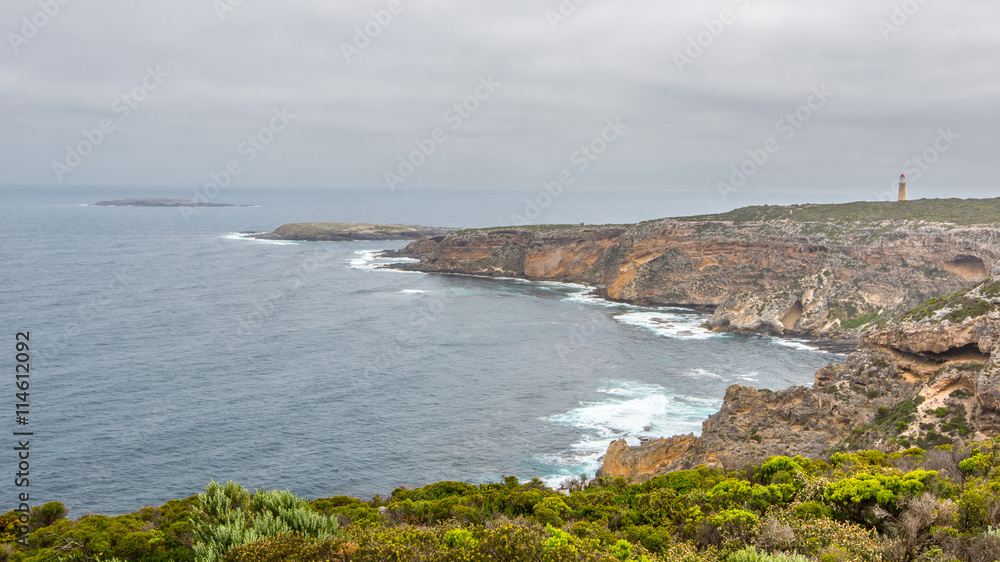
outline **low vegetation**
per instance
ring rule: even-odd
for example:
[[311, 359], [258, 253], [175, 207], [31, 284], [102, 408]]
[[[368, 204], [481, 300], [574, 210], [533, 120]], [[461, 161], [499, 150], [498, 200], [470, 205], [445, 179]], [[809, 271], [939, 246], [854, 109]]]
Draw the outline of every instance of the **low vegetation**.
[[915, 322], [928, 319], [933, 319], [940, 321], [961, 322], [969, 318], [973, 318], [984, 315], [996, 309], [997, 305], [986, 298], [996, 299], [997, 281], [969, 289], [964, 289], [941, 297], [933, 298], [901, 315], [901, 320], [905, 322]]
[[[20, 547], [17, 511], [0, 517], [1, 558], [13, 561], [305, 561], [529, 560], [548, 561], [826, 562], [845, 561], [991, 561], [1000, 553], [1000, 443], [999, 439], [965, 447], [912, 448], [900, 453], [865, 451], [835, 454], [823, 460], [774, 456], [760, 465], [732, 471], [702, 467], [658, 476], [638, 484], [619, 479], [571, 480], [564, 491], [552, 491], [537, 480], [523, 483], [512, 477], [490, 484], [442, 482], [415, 489], [398, 488], [389, 496], [364, 500], [340, 496], [307, 502], [285, 492], [259, 490], [253, 493], [234, 483], [210, 483], [202, 494], [122, 516], [87, 515], [76, 520], [66, 519], [63, 505], [55, 502], [33, 508], [27, 516], [30, 532]], [[884, 415], [886, 421], [908, 414], [902, 408]]]
[[784, 206], [750, 206], [719, 214], [685, 217], [680, 220], [705, 221], [730, 221], [738, 223], [764, 221], [786, 220], [794, 222], [856, 222], [873, 224], [888, 221], [922, 221], [938, 223], [950, 223], [958, 225], [991, 224], [1000, 223], [1000, 199], [923, 199], [901, 202], [856, 202], [841, 204], [811, 204]]
[[579, 223], [577, 224], [529, 224], [525, 225], [492, 227], [459, 229], [455, 233], [456, 236], [464, 236], [473, 235], [479, 233], [486, 233], [498, 231], [529, 231], [537, 233], [541, 233], [565, 231], [605, 229], [622, 229], [632, 226], [627, 224], [589, 224]]

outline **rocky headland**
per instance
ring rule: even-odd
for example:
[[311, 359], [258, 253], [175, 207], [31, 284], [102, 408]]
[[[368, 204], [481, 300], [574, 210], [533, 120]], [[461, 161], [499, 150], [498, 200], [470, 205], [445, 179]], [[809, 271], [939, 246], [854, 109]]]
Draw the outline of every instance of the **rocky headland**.
[[394, 224], [342, 223], [293, 223], [283, 225], [270, 233], [253, 235], [252, 238], [268, 240], [303, 241], [355, 241], [378, 240], [414, 240], [428, 237], [448, 235], [455, 229]]
[[727, 390], [722, 408], [703, 423], [701, 437], [692, 434], [649, 441], [638, 446], [629, 446], [624, 440], [614, 441], [607, 451], [599, 476], [620, 476], [641, 480], [663, 473], [700, 464], [735, 468], [776, 455], [823, 457], [837, 451], [874, 448], [892, 450], [918, 446], [925, 449], [940, 445], [987, 439], [1000, 435], [1000, 276], [946, 296], [933, 299], [890, 321], [871, 327], [863, 336], [860, 347], [842, 363], [819, 369], [812, 387], [794, 387], [776, 392], [735, 385]]
[[608, 299], [650, 306], [679, 306], [713, 310], [708, 326], [716, 330], [816, 337], [857, 344], [864, 328], [924, 302], [985, 279], [1000, 264], [1000, 200], [952, 200], [751, 207], [724, 214], [654, 220], [632, 225], [579, 226], [573, 225], [528, 226], [467, 230], [420, 239], [395, 254], [419, 259], [399, 267], [410, 270], [524, 278], [590, 284]]

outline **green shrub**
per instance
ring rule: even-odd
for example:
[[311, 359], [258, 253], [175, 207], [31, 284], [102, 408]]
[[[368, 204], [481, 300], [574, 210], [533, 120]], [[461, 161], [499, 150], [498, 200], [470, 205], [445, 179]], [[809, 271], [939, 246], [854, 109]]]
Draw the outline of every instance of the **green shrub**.
[[835, 468], [845, 468], [850, 465], [855, 465], [861, 467], [890, 467], [889, 458], [883, 451], [867, 450], [850, 453], [837, 453], [831, 456], [831, 462]]
[[829, 554], [833, 551], [842, 551], [848, 554], [840, 559], [876, 562], [881, 560], [882, 549], [877, 534], [874, 530], [852, 522], [840, 521], [824, 516], [814, 518], [802, 519], [780, 517], [791, 527], [794, 538], [794, 551], [804, 554], [818, 557], [825, 553]]
[[357, 544], [352, 548], [353, 554], [349, 560], [396, 561], [425, 560], [433, 558], [434, 554], [442, 551], [443, 546], [435, 533], [431, 530], [408, 527], [393, 528], [373, 527], [353, 536]]
[[122, 537], [113, 548], [113, 553], [117, 556], [127, 559], [133, 560], [150, 553], [155, 549], [155, 545], [150, 543], [155, 537], [149, 533], [141, 532], [131, 532]]
[[253, 494], [234, 482], [227, 482], [224, 486], [212, 481], [198, 497], [201, 519], [195, 529], [196, 542], [194, 546], [197, 562], [215, 562], [233, 547], [256, 542], [284, 534], [297, 533], [313, 539], [324, 539], [335, 536], [338, 530], [337, 520], [321, 514], [312, 509], [307, 502], [298, 498], [289, 492], [259, 490]]
[[741, 480], [730, 479], [718, 484], [707, 493], [708, 499], [719, 509], [738, 508], [745, 508], [760, 512], [766, 511], [771, 506], [787, 504], [795, 497], [796, 487], [801, 488], [801, 484], [796, 485], [788, 484], [772, 484], [764, 486]]
[[233, 547], [220, 558], [225, 562], [285, 562], [289, 561], [304, 562], [316, 562], [341, 559], [340, 556], [344, 554], [344, 549], [333, 539], [316, 540], [297, 533], [289, 533]]
[[998, 494], [997, 486], [985, 486], [975, 482], [966, 486], [957, 501], [960, 516], [964, 527], [971, 530], [976, 529], [982, 529], [990, 523], [989, 519], [992, 506], [1000, 504], [1000, 498]]
[[731, 554], [726, 558], [726, 562], [810, 562], [808, 558], [802, 555], [781, 553], [769, 554], [759, 551], [753, 547], [748, 547]]
[[610, 551], [611, 555], [620, 560], [629, 560], [632, 556], [632, 544], [624, 540], [618, 540], [615, 544], [611, 546]]
[[323, 498], [315, 500], [310, 504], [315, 510], [328, 514], [337, 508], [346, 507], [354, 507], [368, 505], [359, 499], [341, 495], [328, 498]]
[[901, 476], [889, 476], [882, 474], [859, 473], [830, 485], [824, 493], [824, 498], [830, 502], [846, 516], [856, 522], [877, 525], [880, 519], [875, 517], [871, 511], [877, 506], [893, 514], [899, 515], [901, 507], [897, 502], [901, 497], [917, 495], [924, 491], [926, 482], [937, 474], [933, 471], [917, 470]]
[[997, 462], [993, 454], [976, 449], [971, 457], [964, 460], [959, 463], [959, 468], [965, 476], [976, 477], [986, 477]]
[[470, 549], [475, 548], [478, 542], [470, 531], [465, 529], [456, 528], [449, 530], [444, 534], [443, 541], [449, 548], [460, 549]]
[[569, 508], [563, 500], [557, 497], [551, 496], [545, 498], [534, 506], [534, 513], [537, 520], [543, 524], [561, 527], [564, 523], [561, 516], [569, 511]]
[[830, 517], [833, 511], [831, 507], [820, 502], [811, 501], [801, 503], [794, 506], [793, 513], [796, 518], [803, 519], [811, 519], [819, 517]]
[[717, 469], [711, 469], [704, 466], [700, 466], [693, 470], [687, 470], [677, 471], [654, 477], [639, 486], [640, 491], [650, 491], [658, 489], [670, 489], [680, 495], [686, 494], [693, 490], [700, 489], [710, 489], [725, 478], [724, 473]]
[[444, 498], [455, 496], [463, 496], [477, 492], [476, 486], [462, 482], [450, 481], [443, 481], [418, 488], [410, 490], [402, 488], [398, 488], [392, 492], [392, 497], [397, 500], [402, 500], [409, 499], [413, 501], [419, 501], [438, 500]]
[[736, 508], [721, 511], [710, 519], [712, 525], [722, 534], [723, 538], [731, 542], [739, 542], [744, 541], [750, 537], [754, 529], [759, 524], [759, 518], [755, 513], [742, 509]]
[[[661, 553], [666, 551], [670, 547], [673, 542], [669, 530], [665, 527], [656, 527], [649, 525], [644, 525], [640, 526], [631, 526], [624, 529], [623, 533], [628, 540], [642, 544], [645, 548], [654, 553]], [[574, 524], [574, 531], [577, 525]]]
[[31, 528], [38, 528], [47, 526], [52, 524], [58, 520], [64, 518], [67, 512], [66, 507], [61, 503], [57, 501], [53, 501], [32, 509], [30, 514], [31, 524]]

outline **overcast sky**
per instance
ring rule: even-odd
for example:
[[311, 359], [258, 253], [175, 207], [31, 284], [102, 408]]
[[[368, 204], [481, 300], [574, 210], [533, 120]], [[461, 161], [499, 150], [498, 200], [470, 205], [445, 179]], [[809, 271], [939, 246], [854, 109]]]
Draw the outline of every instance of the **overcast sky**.
[[1000, 4], [993, 0], [847, 0], [824, 2], [797, 0], [481, 0], [265, 1], [235, 0], [4, 0], [0, 12], [4, 44], [0, 50], [0, 185], [201, 186], [233, 164], [232, 185], [265, 187], [535, 189], [562, 176], [576, 188], [639, 188], [672, 191], [783, 191], [800, 199], [885, 199], [900, 172], [909, 172], [911, 196], [995, 196], [1000, 115]]

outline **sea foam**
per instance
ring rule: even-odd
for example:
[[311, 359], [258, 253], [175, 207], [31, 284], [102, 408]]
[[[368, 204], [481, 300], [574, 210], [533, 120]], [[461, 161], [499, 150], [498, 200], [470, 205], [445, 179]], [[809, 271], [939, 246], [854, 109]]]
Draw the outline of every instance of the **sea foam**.
[[637, 311], [615, 316], [616, 320], [622, 323], [647, 329], [658, 335], [665, 337], [683, 339], [704, 339], [723, 336], [700, 326], [703, 316], [692, 314], [681, 314], [664, 311]]
[[632, 445], [638, 445], [641, 438], [651, 438], [689, 433], [699, 433], [702, 421], [717, 411], [722, 401], [705, 399], [677, 394], [672, 390], [656, 384], [631, 381], [607, 381], [606, 385], [596, 390], [607, 397], [603, 400], [581, 403], [579, 407], [564, 413], [542, 418], [548, 422], [581, 430], [580, 438], [567, 450], [555, 454], [539, 456], [536, 460], [549, 467], [552, 472], [544, 479], [549, 485], [558, 486], [563, 480], [583, 474], [592, 476], [601, 465], [600, 459], [612, 441], [623, 438]]
[[420, 260], [409, 258], [395, 257], [387, 258], [380, 255], [383, 250], [380, 249], [376, 250], [355, 250], [356, 257], [344, 260], [348, 264], [348, 268], [367, 271], [373, 271], [377, 269], [383, 269], [387, 271], [400, 271], [400, 270], [380, 268], [383, 266], [396, 263], [412, 263]]

